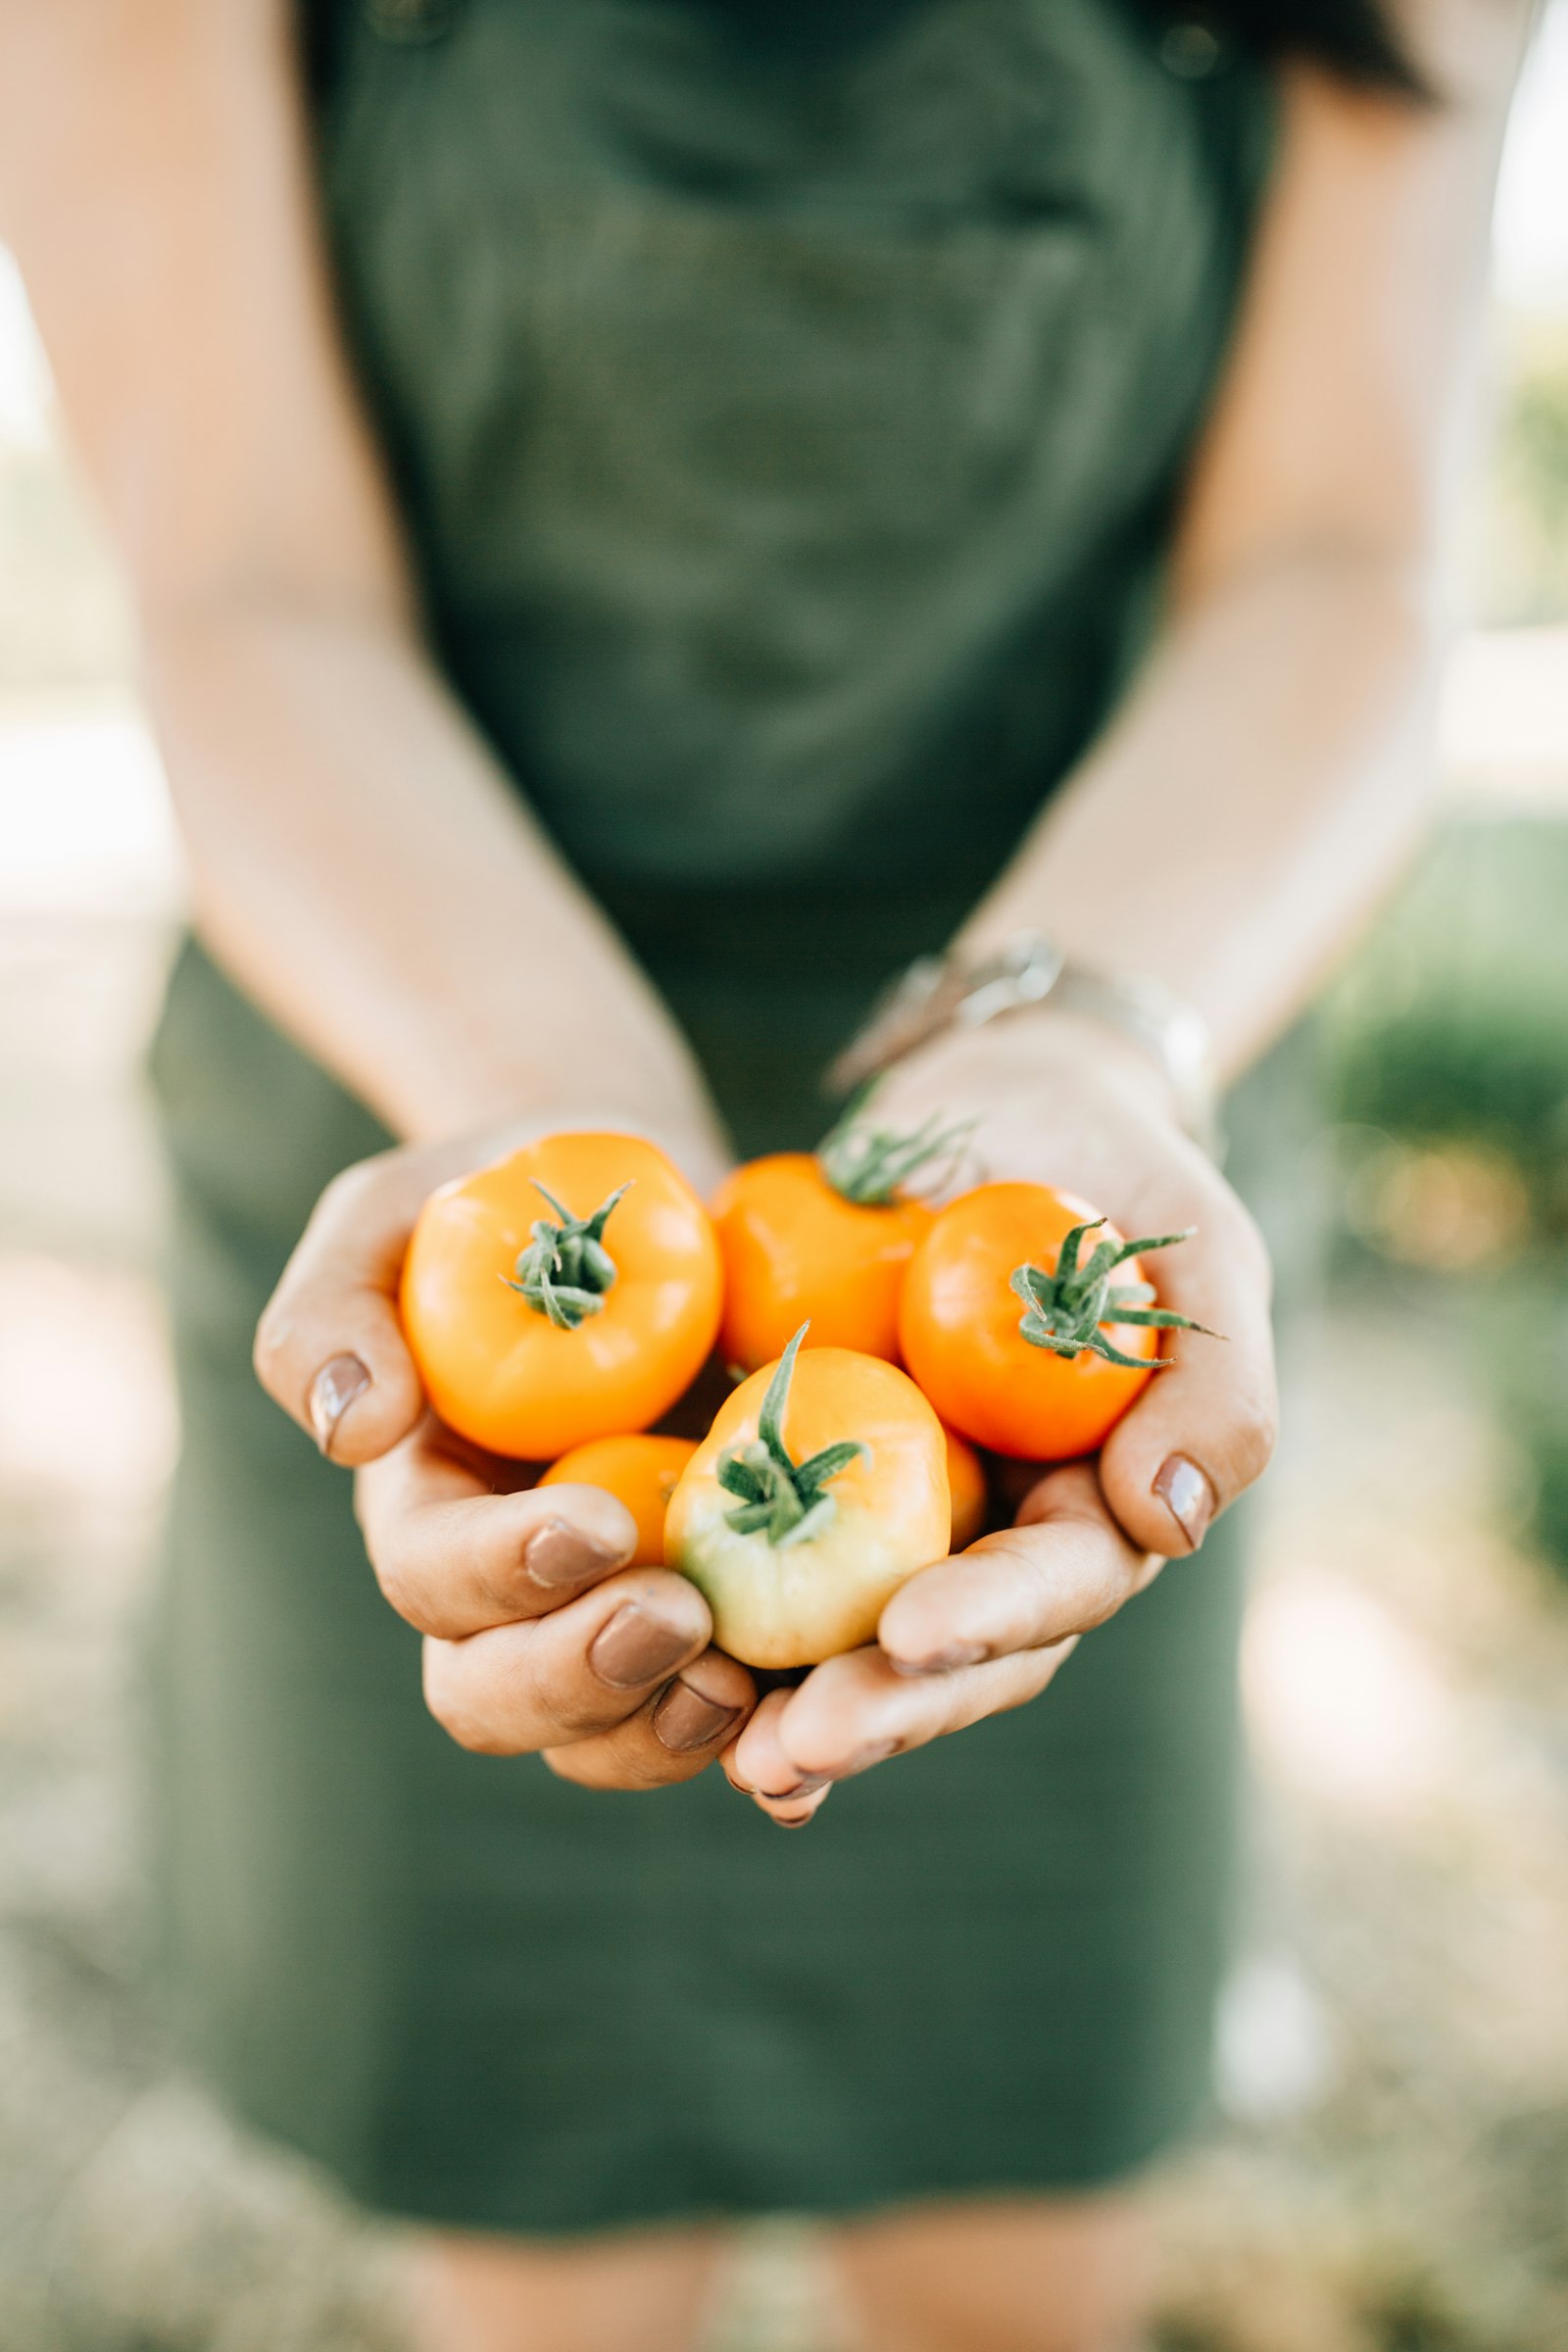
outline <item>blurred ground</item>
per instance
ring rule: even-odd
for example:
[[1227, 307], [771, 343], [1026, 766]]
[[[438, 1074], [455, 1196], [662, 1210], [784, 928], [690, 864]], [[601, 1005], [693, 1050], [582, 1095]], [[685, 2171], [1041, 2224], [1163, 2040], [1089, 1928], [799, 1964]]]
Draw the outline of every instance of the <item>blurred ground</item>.
[[[1163, 2182], [1164, 2352], [1568, 2352], [1568, 1591], [1545, 1557], [1568, 1548], [1568, 1360], [1544, 1344], [1568, 1332], [1568, 984], [1553, 994], [1568, 933], [1541, 885], [1568, 811], [1568, 157], [1553, 108], [1568, 90], [1568, 7], [1553, 8], [1503, 185], [1495, 451], [1472, 538], [1482, 619], [1449, 684], [1445, 768], [1460, 825], [1338, 1005], [1342, 1099], [1313, 1169], [1343, 1212], [1333, 1280], [1293, 1340], [1285, 1449], [1271, 1480], [1245, 1662], [1256, 1781], [1248, 1931], [1220, 2023], [1221, 2134]], [[134, 714], [125, 614], [59, 449], [15, 284], [0, 254], [0, 2352], [400, 2352], [404, 2247], [301, 2169], [237, 2134], [172, 2068], [135, 1988], [142, 1948], [134, 1792], [136, 1648], [175, 1431], [156, 1265], [160, 1185], [136, 1082], [180, 896], [162, 784]], [[801, 2231], [785, 2224], [750, 2241], [714, 2325], [714, 2352], [838, 2352]]]

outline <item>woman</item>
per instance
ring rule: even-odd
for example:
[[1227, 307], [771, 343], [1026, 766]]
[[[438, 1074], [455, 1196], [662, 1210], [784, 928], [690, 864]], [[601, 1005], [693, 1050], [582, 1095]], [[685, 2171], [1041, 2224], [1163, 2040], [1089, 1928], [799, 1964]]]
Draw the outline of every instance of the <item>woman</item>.
[[[821, 2213], [870, 2344], [1112, 2352], [1145, 2314], [1133, 2173], [1201, 2112], [1229, 1867], [1235, 1545], [1209, 1526], [1262, 1469], [1273, 1427], [1265, 1257], [1244, 1209], [1182, 1125], [1193, 1106], [1175, 1046], [1200, 1016], [1227, 1083], [1281, 1031], [1402, 857], [1424, 794], [1434, 561], [1497, 139], [1523, 28], [1519, 5], [1241, 9], [1191, 24], [1115, 0], [879, 0], [783, 10], [732, 0], [325, 0], [300, 28], [281, 0], [7, 0], [0, 116], [6, 223], [137, 595], [151, 702], [189, 844], [200, 939], [176, 968], [156, 1061], [180, 1199], [174, 1298], [188, 1435], [160, 1636], [170, 1967], [192, 2044], [247, 2114], [431, 2230], [426, 2328], [441, 2352], [688, 2343], [727, 2215], [788, 2207]], [[591, 1489], [507, 1494], [427, 1422], [390, 1303], [409, 1221], [432, 1183], [544, 1128], [612, 1122], [656, 1134], [706, 1187], [733, 1150], [811, 1138], [817, 1071], [901, 963], [951, 944], [948, 998], [1025, 998], [1046, 970], [1046, 929], [1076, 977], [979, 1028], [931, 1008], [888, 1070], [880, 1117], [970, 1116], [988, 1167], [1061, 1181], [1139, 1229], [1196, 1225], [1167, 1292], [1230, 1344], [1185, 1340], [1102, 1455], [1034, 1482], [1009, 1527], [906, 1587], [868, 1648], [760, 1701], [681, 1579], [628, 1569], [629, 1521]], [[250, 1380], [246, 1341], [323, 1185], [257, 1339], [261, 1380], [320, 1446], [318, 1461]], [[338, 1465], [351, 1465], [384, 1604], [370, 1587]]]

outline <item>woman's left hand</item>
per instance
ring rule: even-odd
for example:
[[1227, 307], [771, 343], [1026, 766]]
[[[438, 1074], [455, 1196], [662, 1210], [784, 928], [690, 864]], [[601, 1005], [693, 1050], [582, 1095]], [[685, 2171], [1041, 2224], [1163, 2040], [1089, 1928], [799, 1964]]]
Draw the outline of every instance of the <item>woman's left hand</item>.
[[884, 1608], [875, 1644], [824, 1662], [794, 1689], [768, 1694], [722, 1759], [731, 1782], [785, 1826], [807, 1822], [836, 1782], [1039, 1695], [1084, 1635], [1146, 1588], [1168, 1558], [1197, 1550], [1212, 1519], [1260, 1475], [1273, 1449], [1276, 1414], [1267, 1251], [1250, 1216], [1210, 1160], [1177, 1126], [1161, 1073], [1134, 1047], [1100, 1025], [1042, 1011], [936, 1042], [898, 1066], [877, 1092], [877, 1124], [912, 1125], [932, 1110], [973, 1120], [978, 1180], [1038, 1180], [1083, 1198], [1128, 1234], [1197, 1229], [1159, 1261], [1160, 1299], [1206, 1329], [1160, 1336], [1174, 1366], [1149, 1382], [1096, 1459], [1038, 1470], [1010, 1464], [1013, 1524], [913, 1576]]

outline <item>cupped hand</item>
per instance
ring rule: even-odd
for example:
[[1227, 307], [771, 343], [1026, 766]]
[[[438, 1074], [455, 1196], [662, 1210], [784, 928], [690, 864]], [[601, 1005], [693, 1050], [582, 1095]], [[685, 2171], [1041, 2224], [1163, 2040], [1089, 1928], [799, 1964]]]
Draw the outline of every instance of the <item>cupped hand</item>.
[[1158, 1070], [1110, 1030], [1044, 1011], [938, 1042], [898, 1067], [877, 1093], [878, 1125], [910, 1125], [932, 1112], [974, 1120], [972, 1153], [962, 1181], [1034, 1180], [1081, 1197], [1128, 1234], [1195, 1229], [1192, 1238], [1158, 1257], [1159, 1299], [1206, 1329], [1159, 1335], [1172, 1368], [1155, 1373], [1094, 1461], [1035, 1473], [1009, 1464], [1011, 1492], [1024, 1491], [1012, 1525], [914, 1576], [886, 1606], [875, 1644], [816, 1667], [795, 1690], [770, 1692], [731, 1743], [723, 1760], [731, 1781], [786, 1825], [808, 1820], [836, 1781], [1039, 1694], [1077, 1642], [1147, 1586], [1167, 1557], [1196, 1551], [1213, 1518], [1261, 1474], [1273, 1447], [1276, 1416], [1267, 1253], [1251, 1219], [1211, 1161], [1179, 1130]]
[[[397, 1285], [412, 1227], [430, 1191], [539, 1135], [542, 1121], [453, 1142], [394, 1150], [344, 1172], [324, 1192], [258, 1327], [254, 1361], [263, 1386], [334, 1461], [356, 1468], [356, 1506], [371, 1564], [387, 1599], [424, 1638], [424, 1690], [432, 1713], [463, 1746], [494, 1755], [539, 1752], [561, 1776], [597, 1788], [642, 1788], [692, 1778], [735, 1736], [757, 1698], [746, 1670], [710, 1647], [711, 1621], [704, 1598], [686, 1579], [662, 1569], [631, 1569], [636, 1531], [629, 1511], [606, 1492], [587, 1486], [529, 1487], [527, 1470], [470, 1446], [430, 1416], [396, 1313]], [[701, 1136], [658, 1138], [704, 1187], [710, 1180], [710, 1144]]]

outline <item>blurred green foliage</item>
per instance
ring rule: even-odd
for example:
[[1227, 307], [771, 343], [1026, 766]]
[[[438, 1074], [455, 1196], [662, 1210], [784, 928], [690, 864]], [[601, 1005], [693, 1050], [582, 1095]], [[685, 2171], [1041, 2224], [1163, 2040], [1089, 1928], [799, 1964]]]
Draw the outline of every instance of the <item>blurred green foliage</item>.
[[[1568, 1573], [1568, 821], [1522, 819], [1455, 823], [1443, 830], [1330, 999], [1325, 1015], [1331, 1116], [1349, 1143], [1342, 1203], [1359, 1239], [1451, 1281], [1461, 1344], [1471, 1347], [1494, 1406], [1526, 1458], [1530, 1530], [1543, 1554]], [[1353, 1189], [1370, 1167], [1383, 1191], [1358, 1200]]]
[[1480, 1142], [1508, 1155], [1529, 1187], [1535, 1228], [1543, 1238], [1568, 1235], [1568, 822], [1554, 819], [1452, 823], [1437, 838], [1330, 1000], [1334, 1116], [1426, 1144]]
[[1494, 438], [1482, 494], [1479, 618], [1487, 626], [1508, 626], [1568, 620], [1568, 319], [1519, 315], [1503, 322]]

